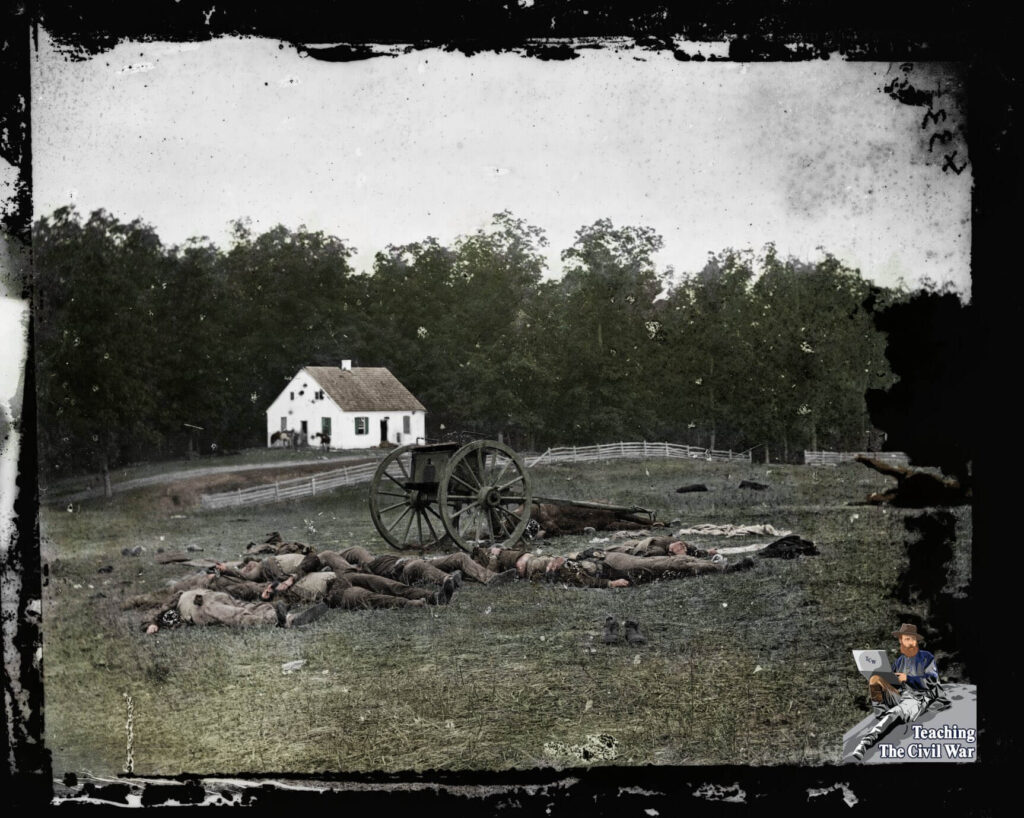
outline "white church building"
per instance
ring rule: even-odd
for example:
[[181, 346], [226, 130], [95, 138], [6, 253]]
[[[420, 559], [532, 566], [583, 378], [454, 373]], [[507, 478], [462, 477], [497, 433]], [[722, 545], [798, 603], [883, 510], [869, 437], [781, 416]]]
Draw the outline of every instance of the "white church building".
[[384, 441], [399, 445], [422, 443], [425, 436], [425, 408], [397, 379], [388, 369], [381, 367], [353, 367], [348, 359], [339, 367], [306, 366], [299, 371], [267, 410], [267, 446], [271, 446], [281, 432], [293, 432], [313, 447], [321, 444], [321, 435], [328, 436], [330, 449], [362, 449], [378, 446]]

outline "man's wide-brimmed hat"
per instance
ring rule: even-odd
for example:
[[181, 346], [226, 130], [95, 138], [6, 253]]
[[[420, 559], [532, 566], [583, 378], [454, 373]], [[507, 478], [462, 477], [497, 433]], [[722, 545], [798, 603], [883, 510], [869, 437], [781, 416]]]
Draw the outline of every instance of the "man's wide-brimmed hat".
[[913, 636], [920, 643], [924, 643], [924, 638], [922, 634], [918, 632], [917, 628], [915, 625], [907, 623], [903, 623], [898, 630], [892, 632], [892, 636], [898, 639], [902, 636], [905, 635]]

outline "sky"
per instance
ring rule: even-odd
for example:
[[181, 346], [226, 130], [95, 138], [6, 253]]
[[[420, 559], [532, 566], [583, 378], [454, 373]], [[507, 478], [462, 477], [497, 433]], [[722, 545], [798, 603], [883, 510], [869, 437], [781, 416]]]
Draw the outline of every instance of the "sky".
[[[970, 165], [959, 174], [941, 170], [943, 150], [968, 155], [959, 131], [967, 122], [949, 94], [943, 98], [947, 119], [922, 128], [923, 108], [897, 102], [880, 89], [899, 76], [954, 90], [958, 81], [954, 67], [825, 61], [790, 63], [687, 62], [639, 49], [596, 49], [570, 61], [545, 61], [512, 54], [466, 56], [433, 49], [346, 63], [319, 62], [271, 39], [225, 38], [199, 44], [126, 43], [86, 61], [70, 61], [54, 49], [43, 31], [32, 63], [33, 204], [37, 217], [72, 202], [83, 215], [101, 207], [124, 221], [139, 218], [153, 226], [167, 245], [200, 235], [228, 247], [230, 222], [249, 217], [256, 232], [281, 224], [335, 234], [356, 248], [354, 268], [369, 272], [376, 251], [433, 236], [445, 244], [485, 226], [503, 209], [547, 231], [549, 276], [561, 274], [559, 252], [572, 244], [576, 230], [599, 219], [654, 228], [666, 241], [657, 264], [681, 272], [697, 272], [712, 252], [774, 243], [781, 253], [813, 261], [823, 248], [882, 285], [951, 282], [966, 299], [970, 292]], [[927, 140], [932, 133], [951, 129], [952, 144]], [[708, 53], [715, 44], [690, 47]]]

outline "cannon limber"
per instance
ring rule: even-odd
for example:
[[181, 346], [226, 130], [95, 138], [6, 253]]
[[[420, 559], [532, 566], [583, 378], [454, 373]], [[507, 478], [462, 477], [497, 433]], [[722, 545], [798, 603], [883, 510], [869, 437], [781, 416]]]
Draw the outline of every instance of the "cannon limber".
[[371, 482], [369, 500], [371, 518], [380, 535], [396, 549], [425, 549], [448, 540], [469, 553], [475, 544], [502, 547], [518, 542], [526, 530], [534, 503], [548, 503], [611, 511], [623, 515], [623, 519], [655, 519], [652, 511], [636, 506], [620, 506], [533, 496], [531, 476], [519, 455], [504, 443], [491, 440], [476, 440], [469, 443], [449, 442], [404, 446], [394, 450], [381, 462]]

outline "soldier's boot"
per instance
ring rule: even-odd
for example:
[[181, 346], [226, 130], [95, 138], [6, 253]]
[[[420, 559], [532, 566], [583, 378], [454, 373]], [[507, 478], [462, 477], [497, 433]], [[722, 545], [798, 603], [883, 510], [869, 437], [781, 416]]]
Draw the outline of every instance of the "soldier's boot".
[[636, 645], [645, 644], [647, 640], [645, 636], [640, 633], [638, 623], [632, 620], [625, 621], [625, 633], [626, 641], [632, 645]]
[[619, 624], [612, 615], [608, 615], [606, 618], [602, 639], [605, 644], [613, 644], [619, 641]]
[[858, 744], [851, 755], [855, 760], [860, 761], [863, 759], [864, 755], [882, 736], [890, 727], [899, 721], [900, 717], [898, 713], [889, 713], [877, 722]]
[[453, 575], [449, 575], [444, 581], [441, 588], [435, 593], [432, 602], [436, 605], [447, 605], [450, 601], [455, 592], [456, 587]]

